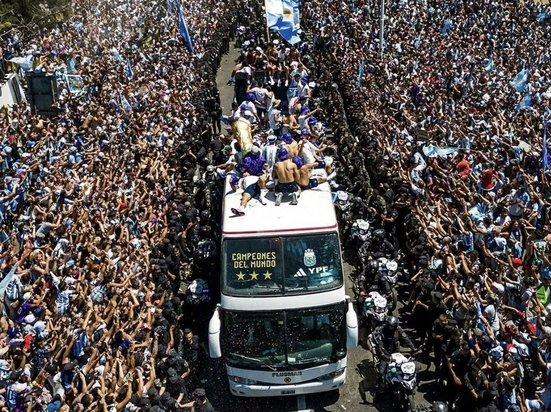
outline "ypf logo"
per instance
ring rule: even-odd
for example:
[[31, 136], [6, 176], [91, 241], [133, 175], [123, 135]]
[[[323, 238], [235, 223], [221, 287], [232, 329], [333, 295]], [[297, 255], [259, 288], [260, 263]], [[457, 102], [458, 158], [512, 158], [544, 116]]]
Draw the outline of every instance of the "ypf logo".
[[303, 259], [305, 266], [310, 267], [311, 267], [315, 266], [317, 261], [314, 251], [311, 249], [307, 249], [304, 253], [304, 257]]

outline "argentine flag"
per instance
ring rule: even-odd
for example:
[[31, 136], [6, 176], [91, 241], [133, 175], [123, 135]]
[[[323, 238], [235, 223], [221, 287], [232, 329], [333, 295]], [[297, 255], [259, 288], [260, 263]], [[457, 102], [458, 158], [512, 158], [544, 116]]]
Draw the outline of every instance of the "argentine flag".
[[132, 80], [134, 76], [134, 73], [129, 60], [127, 60], [126, 63], [125, 72], [127, 79]]
[[193, 41], [190, 35], [190, 34], [185, 18], [184, 13], [181, 6], [179, 8], [179, 17], [178, 15], [179, 23], [179, 30], [180, 34], [184, 40], [188, 49], [188, 50], [192, 55], [194, 52], [194, 48]]
[[517, 74], [513, 81], [511, 81], [511, 85], [515, 88], [517, 92], [522, 93], [524, 92], [527, 86], [528, 81], [529, 73], [528, 69], [524, 68]]
[[545, 173], [549, 168], [550, 158], [548, 151], [549, 149], [548, 147], [547, 136], [549, 124], [549, 120], [551, 117], [551, 110], [548, 109], [544, 115], [543, 118], [543, 169]]
[[266, 16], [268, 28], [278, 32], [288, 43], [293, 44], [300, 42], [300, 38], [298, 32], [300, 26], [299, 5], [299, 0], [265, 0]]

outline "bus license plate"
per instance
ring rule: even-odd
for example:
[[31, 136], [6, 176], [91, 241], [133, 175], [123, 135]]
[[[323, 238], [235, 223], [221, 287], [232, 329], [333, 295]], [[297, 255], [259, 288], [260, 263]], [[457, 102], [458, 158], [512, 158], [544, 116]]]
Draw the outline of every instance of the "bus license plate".
[[295, 390], [282, 390], [281, 393], [283, 395], [291, 395], [295, 394]]

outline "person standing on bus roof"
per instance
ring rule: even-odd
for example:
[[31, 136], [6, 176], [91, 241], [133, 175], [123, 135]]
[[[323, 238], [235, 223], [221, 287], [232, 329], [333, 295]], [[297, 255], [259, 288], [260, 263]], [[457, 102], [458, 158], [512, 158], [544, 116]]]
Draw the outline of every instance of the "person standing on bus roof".
[[299, 178], [299, 172], [296, 164], [292, 162], [286, 149], [281, 149], [278, 154], [279, 161], [275, 163], [274, 168], [277, 181], [275, 188], [276, 196], [276, 206], [280, 206], [283, 194], [291, 194], [292, 198], [291, 205], [295, 205], [298, 204], [299, 187], [296, 182]]

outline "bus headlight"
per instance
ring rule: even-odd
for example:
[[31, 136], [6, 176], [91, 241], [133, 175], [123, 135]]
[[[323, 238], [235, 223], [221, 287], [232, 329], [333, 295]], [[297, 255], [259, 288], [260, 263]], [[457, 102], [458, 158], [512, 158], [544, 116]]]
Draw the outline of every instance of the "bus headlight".
[[238, 376], [228, 375], [229, 379], [234, 382], [239, 384], [250, 385], [254, 385], [259, 383], [258, 381], [242, 377]]
[[316, 379], [320, 380], [329, 380], [334, 379], [338, 377], [344, 373], [346, 369], [346, 367], [344, 367], [335, 371], [321, 376]]

